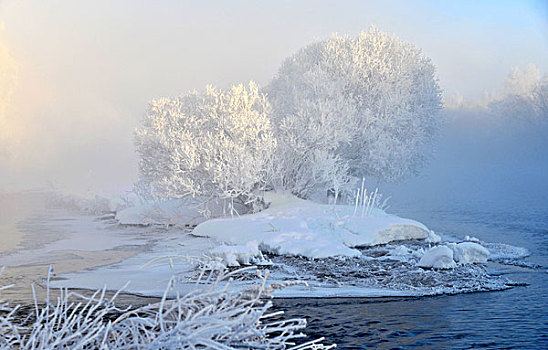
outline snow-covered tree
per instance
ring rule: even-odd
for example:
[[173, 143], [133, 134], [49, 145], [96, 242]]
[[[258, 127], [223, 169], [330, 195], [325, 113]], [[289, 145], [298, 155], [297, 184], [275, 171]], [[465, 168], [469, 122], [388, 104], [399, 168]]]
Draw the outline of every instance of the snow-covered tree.
[[505, 80], [502, 94], [496, 97], [488, 104], [489, 112], [495, 116], [511, 121], [544, 122], [548, 121], [548, 77], [541, 78], [538, 68], [531, 63], [523, 72], [517, 67], [513, 69]]
[[254, 210], [261, 205], [260, 191], [268, 185], [272, 170], [272, 157], [276, 144], [268, 116], [269, 106], [264, 95], [260, 93], [257, 86], [252, 82], [248, 86], [237, 85], [226, 91], [208, 87], [205, 93], [194, 92], [177, 98], [162, 98], [151, 102], [141, 127], [136, 130], [135, 140], [139, 161], [140, 187], [156, 198], [174, 198], [199, 197], [206, 203], [211, 199], [220, 199], [239, 202]]
[[[355, 114], [354, 106], [347, 103], [342, 93], [341, 82], [331, 80], [325, 76], [325, 71], [318, 66], [305, 73], [307, 78], [318, 82], [313, 93], [310, 86], [298, 87], [303, 81], [290, 81], [274, 93], [274, 86], [279, 80], [272, 83], [269, 90], [278, 105], [277, 113], [273, 115], [273, 124], [276, 128], [279, 146], [276, 158], [277, 172], [280, 176], [279, 181], [284, 189], [288, 189], [298, 196], [305, 198], [318, 191], [333, 188], [342, 191], [349, 182], [347, 162], [335, 153], [341, 144], [349, 144], [352, 139], [352, 129], [349, 124], [356, 121], [352, 118]], [[288, 74], [285, 78], [290, 79], [301, 78], [299, 74]], [[281, 106], [296, 101], [287, 109]], [[292, 110], [286, 115], [282, 115], [281, 110]], [[319, 93], [318, 98], [313, 95]]]
[[518, 67], [514, 67], [509, 74], [505, 80], [504, 84], [503, 95], [511, 95], [530, 96], [532, 92], [540, 82], [540, 72], [538, 68], [533, 64], [529, 64], [522, 72]]
[[[266, 90], [273, 107], [273, 118], [279, 143], [277, 160], [282, 178], [281, 183], [284, 187], [301, 196], [307, 197], [313, 189], [309, 183], [315, 183], [317, 188], [331, 188], [336, 184], [343, 186], [353, 186], [348, 175], [356, 177], [371, 176], [387, 181], [395, 181], [418, 169], [425, 159], [423, 151], [431, 140], [438, 126], [438, 113], [441, 108], [441, 92], [435, 77], [435, 69], [431, 61], [412, 45], [373, 28], [353, 38], [345, 36], [334, 36], [327, 40], [312, 44], [285, 60], [277, 75]], [[330, 164], [333, 170], [319, 174], [315, 171], [321, 162]]]

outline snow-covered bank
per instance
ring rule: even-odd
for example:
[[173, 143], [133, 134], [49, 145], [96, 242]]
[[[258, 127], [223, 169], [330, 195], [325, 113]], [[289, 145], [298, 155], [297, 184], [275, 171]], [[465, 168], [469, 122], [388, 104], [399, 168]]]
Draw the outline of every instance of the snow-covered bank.
[[232, 218], [223, 218], [205, 221], [193, 230], [193, 235], [207, 237], [232, 245], [246, 245], [255, 240], [264, 252], [280, 255], [292, 255], [316, 259], [338, 256], [357, 257], [362, 254], [354, 247], [382, 244], [394, 241], [414, 239], [428, 239], [431, 234], [427, 227], [418, 222], [388, 214], [376, 207], [369, 215], [361, 216], [354, 206], [342, 205], [326, 205], [303, 200], [286, 194], [267, 193], [266, 200], [271, 203], [269, 208], [259, 213]]
[[[485, 266], [480, 264], [456, 264], [452, 269], [423, 268], [419, 266], [419, 261], [429, 248], [429, 243], [413, 240], [360, 248], [360, 257], [339, 257], [320, 259], [311, 259], [303, 257], [283, 255], [267, 256], [272, 264], [257, 267], [261, 270], [270, 272], [270, 282], [281, 283], [287, 281], [306, 281], [308, 285], [293, 286], [274, 293], [274, 297], [352, 297], [417, 296], [461, 293], [504, 289], [509, 288], [509, 281], [501, 275], [491, 276]], [[202, 263], [185, 259], [179, 256], [182, 252], [189, 256], [199, 257], [210, 252], [228, 249], [226, 245], [219, 249], [215, 242], [207, 238], [188, 235], [181, 236], [179, 231], [171, 229], [161, 235], [149, 251], [134, 256], [118, 264], [102, 267], [94, 270], [62, 275], [60, 279], [53, 282], [53, 286], [68, 286], [92, 289], [106, 284], [110, 289], [121, 288], [128, 280], [132, 280], [126, 291], [140, 295], [161, 296], [163, 292], [163, 287], [173, 275], [177, 276], [175, 283], [177, 290], [184, 292], [191, 289], [197, 276], [197, 272]], [[257, 278], [253, 270], [246, 273], [238, 276], [243, 280], [235, 282], [235, 286], [246, 286]], [[246, 261], [239, 258], [238, 263], [242, 264]]]
[[[139, 227], [119, 223], [112, 214], [100, 217], [85, 215], [71, 206], [54, 209], [46, 209], [18, 223], [19, 228], [32, 234], [34, 245], [0, 256], [3, 264], [20, 269], [29, 264], [40, 265], [33, 269], [43, 274], [43, 264], [54, 263], [59, 274], [51, 284], [56, 287], [97, 289], [106, 285], [108, 289], [117, 290], [131, 280], [126, 292], [149, 296], [161, 296], [168, 281], [176, 275], [175, 285], [180, 292], [191, 290], [197, 269], [204, 261], [214, 259], [226, 266], [259, 265], [259, 269], [271, 271], [271, 282], [306, 281], [309, 286], [294, 286], [275, 293], [275, 297], [352, 297], [415, 296], [502, 289], [509, 288], [504, 277], [490, 275], [484, 264], [487, 259], [498, 261], [515, 251], [523, 255], [519, 248], [487, 243], [476, 240], [446, 242], [418, 222], [397, 217], [376, 209], [364, 216], [354, 212], [353, 206], [319, 204], [282, 195], [270, 196], [271, 206], [260, 213], [206, 221], [192, 230], [185, 221], [178, 221], [167, 215], [156, 222], [138, 221], [150, 218], [132, 215]], [[451, 251], [450, 268], [442, 270], [432, 264], [421, 263], [432, 249]], [[149, 205], [120, 210], [117, 214], [146, 213], [157, 210], [157, 206]], [[241, 287], [253, 282], [257, 275], [249, 274], [235, 285]], [[164, 201], [162, 210], [171, 205], [176, 215], [181, 203]], [[39, 236], [45, 241], [37, 246]]]
[[[306, 281], [308, 286], [293, 286], [274, 293], [275, 297], [363, 297], [432, 295], [506, 289], [509, 285], [504, 277], [490, 275], [484, 265], [490, 252], [477, 242], [446, 242], [418, 222], [397, 217], [376, 209], [369, 215], [355, 214], [352, 206], [318, 204], [283, 195], [272, 195], [270, 207], [259, 213], [206, 221], [193, 229], [180, 227], [185, 222], [169, 227], [163, 222], [140, 229], [149, 232], [153, 240], [146, 251], [116, 264], [92, 270], [62, 275], [60, 279], [52, 282], [54, 286], [75, 287], [94, 289], [106, 284], [109, 289], [118, 289], [131, 279], [126, 291], [142, 295], [161, 296], [163, 288], [173, 275], [177, 276], [176, 287], [183, 292], [192, 288], [197, 269], [207, 261], [221, 263], [226, 266], [259, 265], [259, 269], [271, 271], [271, 282]], [[235, 285], [244, 286], [253, 282], [256, 275], [248, 273]], [[439, 255], [431, 252], [441, 251], [446, 258], [441, 266], [435, 263]], [[112, 230], [127, 227], [114, 224]]]

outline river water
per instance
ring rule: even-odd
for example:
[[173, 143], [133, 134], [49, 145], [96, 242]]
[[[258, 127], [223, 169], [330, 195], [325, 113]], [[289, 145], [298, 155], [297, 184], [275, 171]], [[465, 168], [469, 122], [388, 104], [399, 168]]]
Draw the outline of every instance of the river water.
[[345, 299], [292, 299], [278, 300], [277, 304], [290, 316], [307, 317], [309, 322], [307, 333], [314, 337], [325, 336], [328, 342], [337, 343], [339, 349], [358, 349], [362, 348], [395, 349], [415, 348], [426, 349], [548, 349], [548, 197], [533, 193], [514, 201], [476, 198], [472, 201], [434, 202], [421, 208], [404, 202], [397, 203], [391, 211], [403, 216], [415, 218], [443, 235], [462, 238], [467, 234], [488, 242], [498, 242], [528, 248], [530, 257], [507, 262], [510, 264], [489, 264], [490, 273], [501, 273], [513, 281], [526, 284], [502, 291], [415, 298]]

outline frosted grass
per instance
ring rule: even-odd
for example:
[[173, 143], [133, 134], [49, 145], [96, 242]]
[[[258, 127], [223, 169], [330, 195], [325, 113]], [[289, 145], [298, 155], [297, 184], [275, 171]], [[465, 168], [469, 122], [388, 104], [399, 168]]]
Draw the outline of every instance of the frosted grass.
[[226, 269], [202, 271], [193, 291], [170, 300], [166, 297], [172, 289], [172, 278], [160, 302], [140, 307], [118, 308], [115, 301], [121, 291], [107, 299], [105, 288], [96, 291], [89, 297], [62, 288], [55, 300], [51, 300], [50, 281], [53, 272], [51, 267], [48, 271], [45, 302], [41, 305], [34, 296], [34, 307], [25, 313], [20, 306], [11, 307], [6, 300], [0, 300], [0, 349], [56, 349], [60, 348], [81, 349], [260, 349], [322, 350], [336, 347], [322, 344], [323, 338], [315, 339], [307, 342], [302, 339], [307, 336], [301, 332], [306, 326], [306, 320], [301, 318], [282, 319], [282, 311], [270, 312], [273, 303], [267, 299], [273, 291], [295, 283], [267, 285], [268, 274], [259, 274], [260, 282], [250, 287], [235, 291], [229, 287], [234, 278], [242, 269], [230, 272]]

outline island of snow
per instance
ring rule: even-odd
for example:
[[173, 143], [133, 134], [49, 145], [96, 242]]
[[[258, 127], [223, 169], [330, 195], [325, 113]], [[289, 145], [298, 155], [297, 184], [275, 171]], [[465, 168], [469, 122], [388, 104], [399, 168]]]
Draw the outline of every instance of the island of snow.
[[269, 208], [258, 213], [245, 215], [239, 217], [211, 219], [200, 224], [192, 231], [193, 235], [212, 238], [220, 242], [237, 246], [246, 246], [253, 241], [257, 241], [262, 252], [283, 255], [300, 256], [315, 259], [326, 258], [338, 256], [357, 257], [362, 254], [355, 247], [378, 245], [400, 240], [419, 239], [423, 240], [429, 238], [431, 234], [427, 227], [416, 221], [388, 214], [376, 207], [364, 216], [355, 206], [321, 204], [300, 199], [292, 195], [275, 193], [266, 193], [265, 198], [270, 204]]
[[[377, 208], [366, 210], [358, 206], [322, 204], [296, 198], [292, 195], [266, 192], [268, 207], [261, 212], [207, 220], [192, 228], [180, 213], [191, 213], [190, 218], [195, 218], [200, 213], [175, 209], [185, 205], [179, 201], [159, 201], [152, 205], [143, 205], [119, 211], [115, 217], [129, 219], [138, 226], [132, 227], [115, 220], [100, 221], [110, 231], [136, 234], [147, 241], [144, 251], [119, 263], [90, 270], [64, 274], [51, 283], [56, 287], [100, 288], [104, 285], [113, 290], [120, 288], [130, 279], [131, 283], [125, 291], [150, 296], [161, 296], [169, 280], [175, 275], [176, 289], [181, 292], [189, 290], [195, 283], [197, 269], [220, 263], [228, 267], [254, 265], [259, 270], [270, 274], [270, 281], [276, 283], [306, 281], [308, 286], [296, 285], [274, 293], [274, 297], [333, 297], [414, 296], [504, 289], [509, 288], [504, 277], [490, 276], [484, 265], [489, 255], [486, 243], [469, 242], [455, 243], [444, 241], [421, 223], [389, 214]], [[235, 285], [245, 285], [256, 279], [255, 268], [239, 276]], [[178, 215], [171, 218], [170, 209]], [[163, 215], [152, 215], [160, 211]]]

